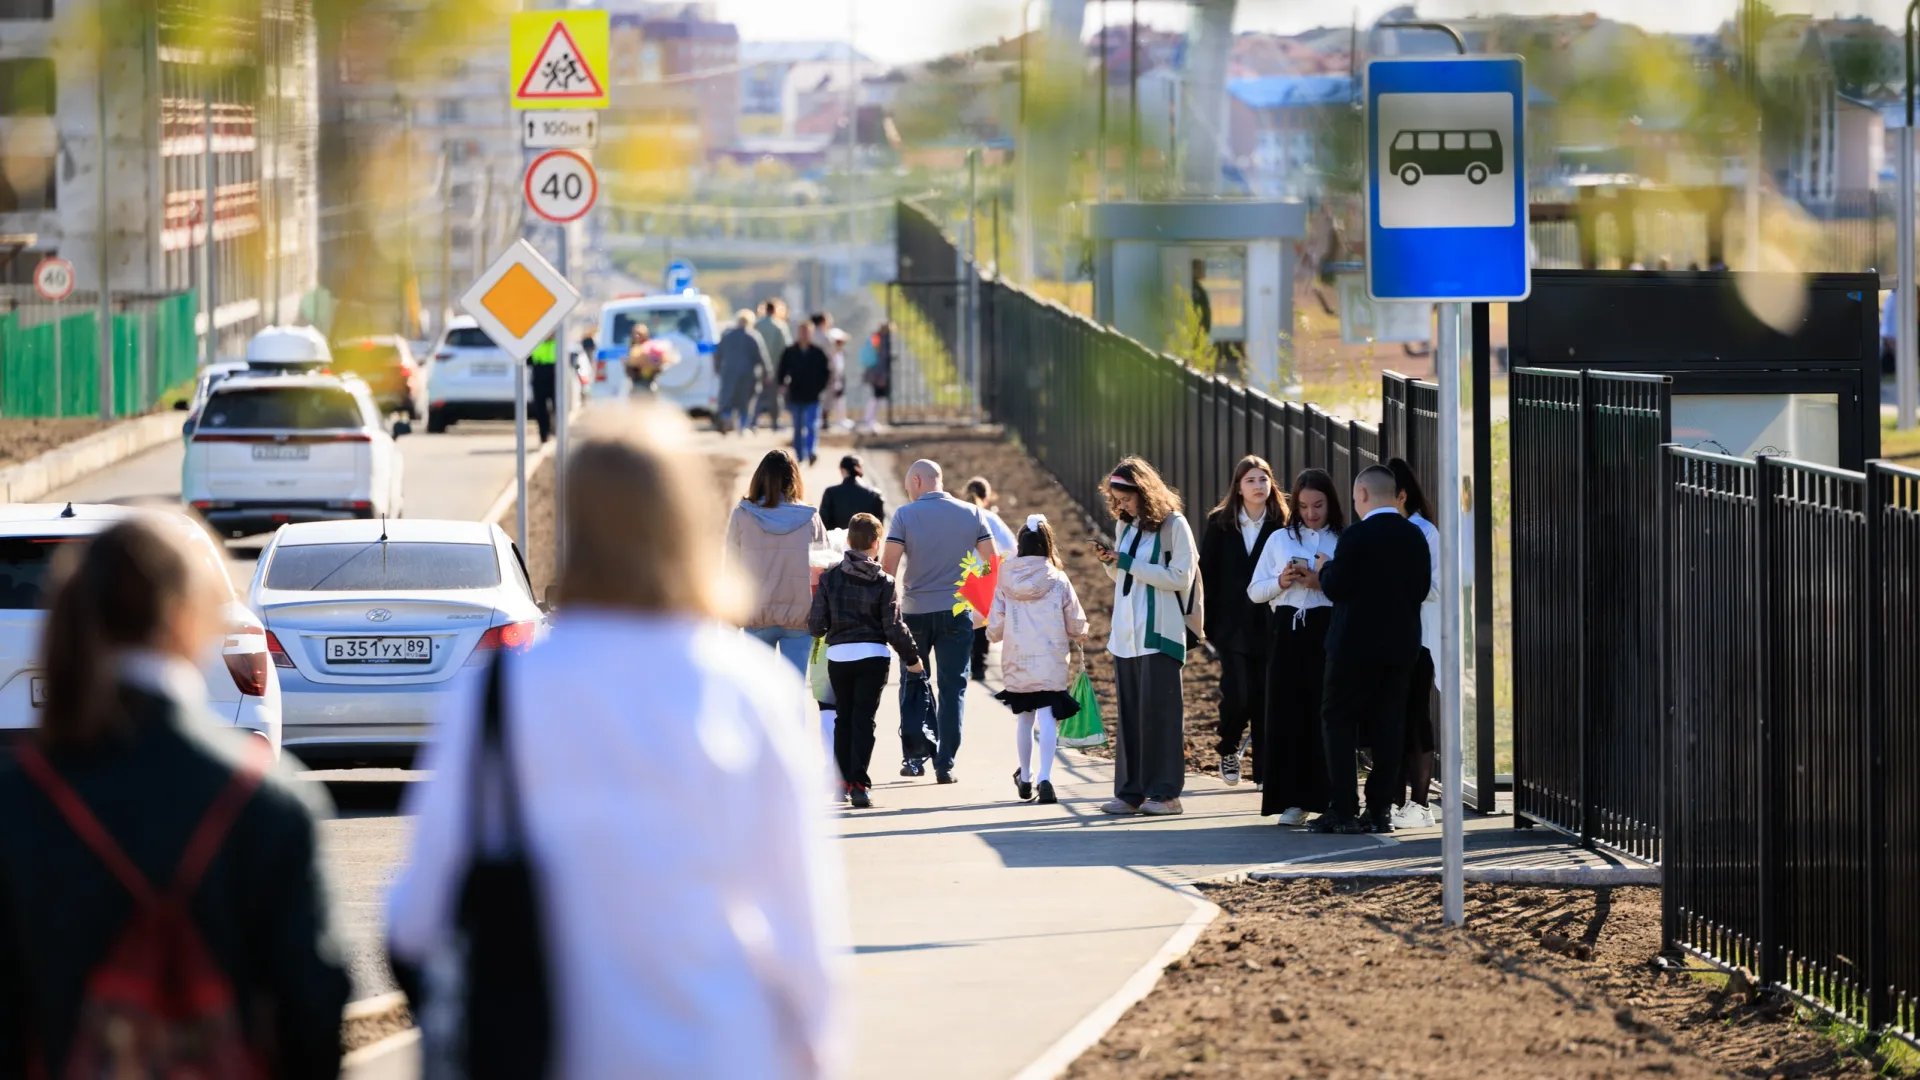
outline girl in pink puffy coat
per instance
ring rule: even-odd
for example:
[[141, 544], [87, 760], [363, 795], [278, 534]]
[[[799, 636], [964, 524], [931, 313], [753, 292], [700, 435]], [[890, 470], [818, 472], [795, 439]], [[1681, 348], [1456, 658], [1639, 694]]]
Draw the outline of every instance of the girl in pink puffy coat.
[[[1058, 802], [1049, 778], [1057, 746], [1058, 722], [1077, 714], [1078, 704], [1068, 692], [1071, 646], [1088, 635], [1088, 621], [1068, 578], [1060, 567], [1053, 532], [1044, 515], [1030, 515], [1016, 538], [1016, 554], [1002, 562], [987, 628], [988, 640], [1002, 643], [1002, 672], [1005, 689], [995, 696], [1018, 714], [1017, 741], [1019, 766], [1012, 774], [1019, 800], [1041, 802]], [[1040, 763], [1036, 774], [1031, 758], [1037, 728], [1040, 742]]]

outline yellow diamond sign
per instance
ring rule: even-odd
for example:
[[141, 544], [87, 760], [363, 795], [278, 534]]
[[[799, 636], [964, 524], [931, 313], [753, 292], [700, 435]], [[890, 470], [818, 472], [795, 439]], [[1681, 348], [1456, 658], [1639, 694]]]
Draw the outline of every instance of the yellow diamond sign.
[[558, 324], [579, 304], [580, 297], [563, 276], [523, 238], [503, 252], [462, 297], [459, 306], [479, 324], [497, 346], [516, 359], [524, 361], [538, 343], [552, 335]]

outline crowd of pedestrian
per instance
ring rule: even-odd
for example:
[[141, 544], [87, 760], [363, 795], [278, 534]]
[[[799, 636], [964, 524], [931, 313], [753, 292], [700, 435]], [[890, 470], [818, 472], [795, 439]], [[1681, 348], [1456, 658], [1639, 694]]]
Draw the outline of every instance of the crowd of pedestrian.
[[[714, 422], [719, 430], [747, 434], [766, 416], [772, 430], [781, 430], [783, 420], [791, 424], [795, 458], [810, 465], [817, 459], [818, 438], [822, 429], [872, 430], [877, 422], [879, 404], [890, 395], [894, 332], [891, 323], [882, 322], [864, 342], [853, 360], [859, 365], [858, 384], [850, 384], [848, 347], [852, 339], [827, 311], [816, 312], [796, 324], [790, 323], [784, 301], [769, 298], [757, 313], [742, 308], [715, 346], [714, 365], [719, 384]], [[862, 417], [856, 421], [849, 406], [851, 385], [865, 387], [866, 404]]]

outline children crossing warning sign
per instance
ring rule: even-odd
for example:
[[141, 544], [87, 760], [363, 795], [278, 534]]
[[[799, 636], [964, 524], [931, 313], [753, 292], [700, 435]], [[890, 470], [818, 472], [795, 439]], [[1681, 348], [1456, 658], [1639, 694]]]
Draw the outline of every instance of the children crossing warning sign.
[[609, 19], [605, 10], [515, 12], [511, 32], [511, 70], [513, 106], [517, 109], [603, 109], [609, 104], [606, 80], [609, 46]]

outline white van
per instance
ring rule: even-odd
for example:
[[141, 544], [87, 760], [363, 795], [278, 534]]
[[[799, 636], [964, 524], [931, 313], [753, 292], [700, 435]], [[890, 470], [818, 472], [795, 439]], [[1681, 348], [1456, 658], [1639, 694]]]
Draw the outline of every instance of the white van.
[[593, 394], [597, 398], [624, 399], [633, 388], [624, 366], [634, 326], [644, 324], [653, 339], [670, 342], [679, 354], [679, 362], [662, 371], [655, 384], [656, 394], [693, 414], [711, 415], [716, 411], [719, 385], [713, 355], [720, 329], [710, 296], [689, 292], [613, 300], [602, 304], [594, 368]]

